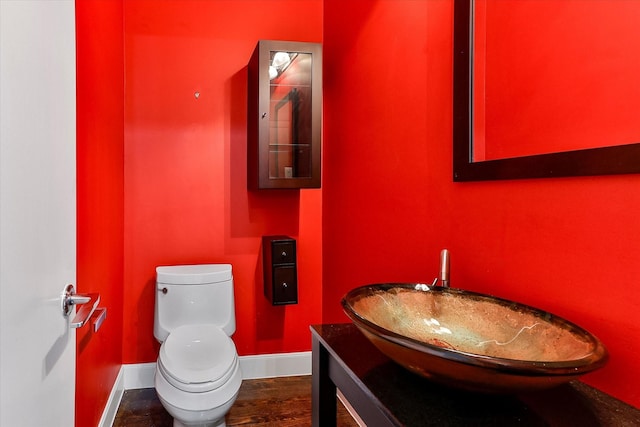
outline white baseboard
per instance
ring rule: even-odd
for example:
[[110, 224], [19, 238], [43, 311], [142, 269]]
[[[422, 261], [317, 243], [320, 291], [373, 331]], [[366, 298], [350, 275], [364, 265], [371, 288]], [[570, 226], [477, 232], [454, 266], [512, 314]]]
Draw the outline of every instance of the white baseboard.
[[124, 380], [124, 389], [127, 390], [131, 389], [152, 388], [154, 387], [154, 378], [156, 365], [155, 361], [150, 363], [130, 364], [122, 365], [122, 368]]
[[306, 375], [311, 375], [311, 351], [303, 352], [245, 356], [240, 356], [240, 366], [242, 373], [243, 379], [253, 379], [279, 377]]
[[[311, 351], [302, 352], [245, 356], [239, 358], [243, 379], [253, 379], [292, 376], [305, 375], [311, 375]], [[111, 427], [113, 423], [123, 394], [125, 390], [133, 389], [150, 388], [154, 387], [154, 378], [156, 363], [131, 364], [122, 365], [113, 387], [98, 427]]]
[[124, 392], [124, 386], [123, 369], [121, 368], [117, 376], [100, 420], [98, 426], [99, 427], [111, 427], [114, 423], [118, 408]]

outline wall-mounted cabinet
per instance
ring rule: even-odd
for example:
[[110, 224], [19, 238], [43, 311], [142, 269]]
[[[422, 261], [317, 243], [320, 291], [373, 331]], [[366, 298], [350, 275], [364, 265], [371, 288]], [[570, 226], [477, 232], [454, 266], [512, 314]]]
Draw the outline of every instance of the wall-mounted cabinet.
[[263, 236], [263, 258], [264, 280], [264, 295], [273, 305], [277, 305], [298, 304], [297, 276], [296, 245], [295, 239], [287, 236]]
[[322, 96], [322, 49], [320, 44], [315, 43], [262, 40], [258, 42], [248, 66], [248, 185], [249, 189], [319, 188], [321, 183], [321, 118]]

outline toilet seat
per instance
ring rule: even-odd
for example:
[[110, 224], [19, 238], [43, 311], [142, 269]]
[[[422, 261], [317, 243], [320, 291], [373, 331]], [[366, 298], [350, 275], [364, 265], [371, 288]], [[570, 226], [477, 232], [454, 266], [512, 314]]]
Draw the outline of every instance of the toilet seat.
[[206, 324], [202, 325], [187, 325], [179, 327], [173, 330], [161, 346], [158, 361], [158, 368], [167, 381], [177, 388], [187, 392], [204, 392], [213, 390], [225, 384], [233, 373], [238, 363], [236, 348], [231, 338], [226, 335], [222, 329], [215, 325]]

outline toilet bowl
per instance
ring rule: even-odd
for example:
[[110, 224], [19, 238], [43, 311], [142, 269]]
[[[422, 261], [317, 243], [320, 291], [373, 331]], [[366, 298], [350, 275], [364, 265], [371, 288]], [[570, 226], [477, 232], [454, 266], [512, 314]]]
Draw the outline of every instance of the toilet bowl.
[[[236, 347], [229, 335], [235, 331], [235, 318], [231, 323], [229, 317], [234, 317], [234, 310], [229, 310], [229, 303], [233, 306], [230, 266], [208, 265], [204, 266], [186, 266], [158, 267], [155, 336], [162, 342], [155, 370], [155, 386], [158, 397], [167, 411], [174, 419], [174, 427], [225, 427], [225, 416], [237, 398], [242, 379]], [[180, 315], [176, 312], [181, 305], [185, 313]], [[215, 310], [219, 306], [224, 306], [226, 310]]]

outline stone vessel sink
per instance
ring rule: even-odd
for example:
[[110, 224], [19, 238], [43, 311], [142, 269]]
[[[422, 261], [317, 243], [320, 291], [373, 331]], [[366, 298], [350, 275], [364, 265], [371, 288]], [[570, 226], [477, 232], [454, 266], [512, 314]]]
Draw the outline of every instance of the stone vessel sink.
[[407, 283], [366, 285], [351, 291], [342, 299], [343, 309], [351, 320], [378, 349], [397, 363], [422, 376], [449, 386], [484, 392], [516, 392], [549, 388], [575, 379], [604, 365], [608, 357], [607, 349], [595, 336], [567, 320], [529, 306], [490, 296], [458, 289]]

